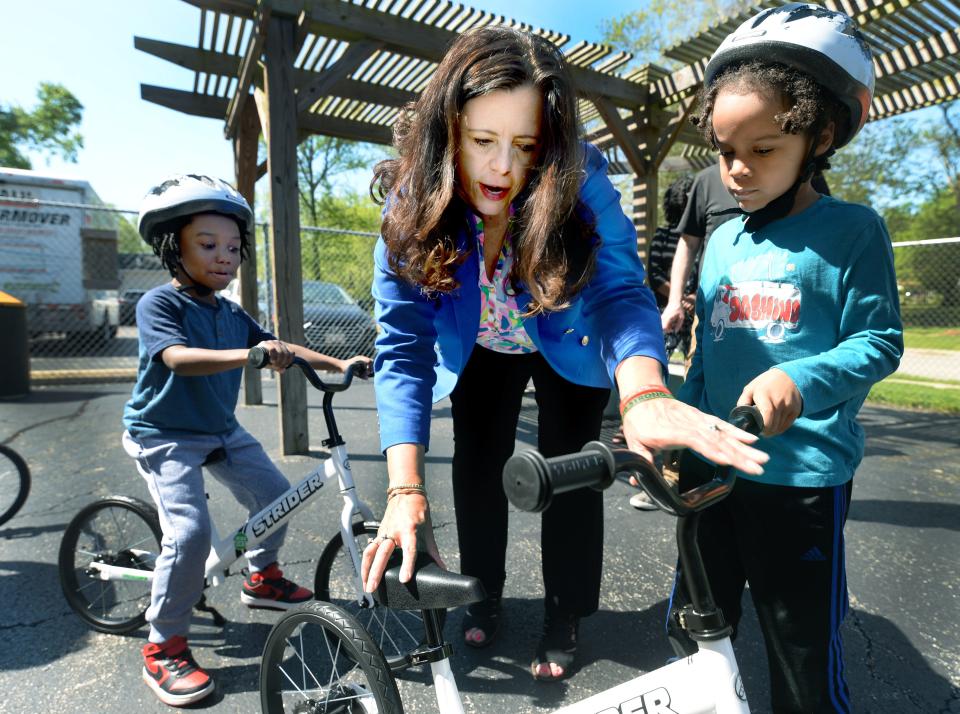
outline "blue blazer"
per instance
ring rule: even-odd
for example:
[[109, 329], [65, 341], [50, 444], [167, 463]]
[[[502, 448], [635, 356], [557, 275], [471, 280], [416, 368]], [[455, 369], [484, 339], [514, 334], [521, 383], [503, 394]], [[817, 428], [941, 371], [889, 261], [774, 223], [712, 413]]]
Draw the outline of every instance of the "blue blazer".
[[[454, 274], [460, 287], [451, 293], [427, 298], [419, 288], [398, 277], [388, 266], [386, 245], [381, 237], [375, 246], [373, 294], [380, 331], [376, 342], [375, 381], [382, 450], [399, 443], [429, 444], [431, 404], [451, 394], [476, 342], [480, 321], [479, 258], [474, 234], [468, 235], [466, 224], [457, 241], [461, 251], [472, 251]], [[619, 195], [606, 175], [607, 162], [594, 146], [585, 145], [586, 163], [579, 198], [593, 213], [601, 243], [592, 278], [565, 310], [537, 315], [524, 321], [524, 328], [547, 362], [564, 378], [577, 384], [607, 388], [614, 383], [614, 369], [627, 357], [639, 355], [658, 359], [666, 368], [663, 335], [654, 296], [644, 284], [644, 267], [638, 257], [635, 228], [620, 208]], [[530, 294], [521, 293], [517, 305], [524, 311], [530, 300]]]

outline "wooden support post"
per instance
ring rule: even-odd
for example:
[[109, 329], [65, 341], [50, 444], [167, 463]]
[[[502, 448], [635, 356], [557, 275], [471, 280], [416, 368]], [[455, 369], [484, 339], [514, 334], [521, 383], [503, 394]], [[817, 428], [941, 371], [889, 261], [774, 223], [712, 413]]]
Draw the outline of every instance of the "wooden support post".
[[[295, 19], [273, 13], [269, 20], [265, 45], [264, 91], [267, 108], [267, 120], [265, 130], [268, 152], [268, 173], [270, 184], [271, 218], [270, 222], [275, 316], [277, 321], [277, 335], [281, 340], [297, 344], [304, 343], [299, 206], [296, 154], [298, 140], [297, 127], [297, 106], [293, 73], [295, 34]], [[309, 444], [305, 379], [298, 369], [286, 371], [280, 378], [278, 398], [279, 404], [282, 454], [308, 453]]]
[[637, 251], [645, 264], [656, 227], [658, 195], [658, 183], [657, 170], [654, 169], [645, 175], [635, 175], [633, 181], [633, 198], [632, 203], [634, 224], [637, 231]]
[[[252, 102], [246, 102], [242, 109], [233, 143], [236, 186], [252, 208], [255, 204], [255, 185], [257, 177], [257, 156], [260, 124], [256, 109]], [[256, 238], [256, 224], [251, 229], [249, 254], [239, 267], [241, 306], [259, 322], [257, 271]], [[248, 366], [244, 368], [243, 382], [244, 386], [244, 405], [262, 405], [261, 371]]]

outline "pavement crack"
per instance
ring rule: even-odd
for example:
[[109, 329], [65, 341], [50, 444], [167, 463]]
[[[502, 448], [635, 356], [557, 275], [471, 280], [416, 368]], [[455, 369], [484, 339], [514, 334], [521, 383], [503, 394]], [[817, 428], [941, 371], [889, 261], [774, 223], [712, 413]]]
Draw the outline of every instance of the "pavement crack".
[[[864, 625], [858, 611], [851, 609], [848, 619], [853, 628], [862, 638], [864, 643], [865, 653], [863, 662], [870, 677], [888, 687], [893, 691], [899, 692], [905, 699], [913, 703], [915, 711], [923, 711], [924, 703], [918, 699], [914, 692], [899, 685], [899, 683], [890, 677], [883, 676], [879, 670], [877, 648], [871, 635]], [[894, 655], [898, 657], [896, 653], [888, 651], [887, 655]]]
[[92, 400], [87, 399], [82, 401], [76, 410], [72, 413], [50, 418], [24, 427], [16, 431], [4, 440], [0, 444], [4, 445], [8, 445], [22, 435], [34, 429], [64, 420], [71, 420], [83, 415]]
[[45, 618], [25, 623], [14, 623], [6, 625], [0, 625], [0, 632], [8, 632], [20, 629], [41, 627], [57, 620], [61, 620], [67, 617], [75, 617], [74, 613], [70, 612], [60, 612]]

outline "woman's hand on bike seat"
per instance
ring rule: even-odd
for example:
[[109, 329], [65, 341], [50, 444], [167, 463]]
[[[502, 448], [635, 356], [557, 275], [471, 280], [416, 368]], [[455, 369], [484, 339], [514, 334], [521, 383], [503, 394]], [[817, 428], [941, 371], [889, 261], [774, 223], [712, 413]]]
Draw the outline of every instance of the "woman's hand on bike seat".
[[367, 546], [362, 553], [361, 576], [365, 592], [374, 592], [379, 585], [393, 553], [398, 546], [403, 551], [400, 578], [401, 583], [409, 582], [413, 575], [418, 548], [429, 554], [442, 568], [446, 568], [440, 556], [434, 537], [428, 504], [425, 494], [415, 493], [399, 493], [389, 499], [377, 536]]

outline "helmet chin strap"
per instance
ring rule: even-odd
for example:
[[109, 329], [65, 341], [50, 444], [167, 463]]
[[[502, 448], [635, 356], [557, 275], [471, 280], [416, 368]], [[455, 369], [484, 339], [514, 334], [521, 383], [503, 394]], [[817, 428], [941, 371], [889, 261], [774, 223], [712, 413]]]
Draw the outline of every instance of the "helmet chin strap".
[[772, 200], [762, 208], [750, 213], [746, 214], [745, 228], [752, 233], [787, 215], [794, 208], [796, 196], [801, 186], [812, 178], [816, 169], [816, 141], [813, 141], [802, 166], [802, 169], [797, 179], [787, 191], [778, 197]]
[[182, 262], [179, 262], [179, 267], [183, 274], [190, 280], [191, 284], [189, 285], [185, 285], [181, 284], [177, 289], [178, 292], [184, 292], [193, 291], [197, 297], [205, 297], [211, 295], [214, 291], [213, 289], [201, 284], [193, 278], [192, 278], [185, 268]]

